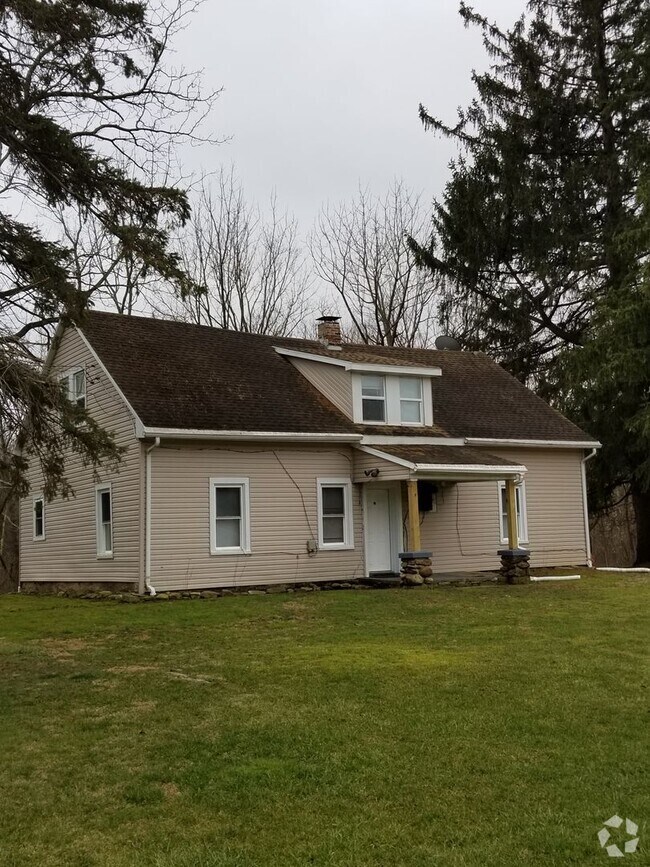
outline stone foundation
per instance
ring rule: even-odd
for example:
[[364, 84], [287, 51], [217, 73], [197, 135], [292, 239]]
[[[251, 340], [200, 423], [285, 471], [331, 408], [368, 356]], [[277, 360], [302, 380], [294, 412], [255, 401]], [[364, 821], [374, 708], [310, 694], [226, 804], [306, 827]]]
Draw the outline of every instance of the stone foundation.
[[85, 581], [81, 582], [35, 581], [23, 581], [20, 586], [20, 592], [31, 595], [44, 595], [78, 597], [93, 593], [138, 593], [138, 582], [97, 582]]
[[399, 554], [401, 565], [400, 573], [401, 583], [406, 586], [418, 586], [433, 583], [432, 552], [426, 551], [415, 551], [413, 552], [403, 552]]
[[525, 549], [517, 548], [519, 549], [506, 549], [498, 551], [501, 561], [499, 583], [508, 584], [525, 584], [530, 582], [530, 568], [529, 564], [530, 556], [530, 552]]

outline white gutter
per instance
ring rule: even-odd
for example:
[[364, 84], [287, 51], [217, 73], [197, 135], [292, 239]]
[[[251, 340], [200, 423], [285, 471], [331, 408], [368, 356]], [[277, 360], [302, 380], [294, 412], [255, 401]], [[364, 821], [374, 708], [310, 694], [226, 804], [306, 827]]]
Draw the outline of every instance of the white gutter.
[[601, 443], [596, 441], [573, 441], [551, 440], [521, 439], [468, 437], [464, 439], [467, 445], [488, 446], [509, 446], [559, 448], [593, 448], [597, 449], [601, 447]]
[[151, 464], [151, 452], [160, 445], [160, 437], [156, 437], [154, 443], [146, 449], [145, 468], [146, 477], [145, 484], [145, 587], [153, 597], [156, 595], [156, 591], [150, 581], [151, 577]]
[[596, 571], [612, 572], [623, 573], [650, 573], [650, 568], [646, 567], [597, 567]]
[[315, 433], [293, 432], [266, 432], [239, 430], [215, 430], [151, 427], [143, 427], [139, 438], [163, 437], [171, 439], [184, 439], [269, 441], [292, 442], [334, 442], [353, 443], [360, 442], [363, 434], [347, 433]]
[[595, 446], [581, 461], [581, 473], [584, 527], [586, 548], [587, 566], [592, 569], [593, 564], [591, 547], [588, 509], [587, 486], [586, 479], [586, 462], [595, 456], [597, 449]]
[[434, 472], [458, 472], [462, 474], [476, 472], [498, 476], [509, 475], [513, 474], [520, 475], [527, 472], [527, 467], [520, 465], [504, 466], [469, 464], [414, 464], [414, 472], [418, 473], [423, 472], [429, 473]]

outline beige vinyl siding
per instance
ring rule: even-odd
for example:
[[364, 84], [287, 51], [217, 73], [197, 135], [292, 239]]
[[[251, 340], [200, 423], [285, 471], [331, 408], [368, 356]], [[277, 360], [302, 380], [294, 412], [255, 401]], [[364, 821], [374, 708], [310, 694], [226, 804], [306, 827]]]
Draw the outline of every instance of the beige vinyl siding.
[[352, 382], [350, 373], [337, 366], [308, 360], [291, 358], [291, 363], [322, 393], [342, 412], [351, 419], [353, 418]]
[[[85, 366], [87, 407], [95, 419], [105, 428], [114, 432], [116, 441], [127, 449], [117, 474], [102, 470], [98, 481], [93, 478], [92, 469], [83, 466], [78, 456], [71, 453], [67, 457], [66, 472], [76, 494], [67, 501], [59, 497], [45, 505], [46, 537], [44, 541], [34, 541], [32, 531], [32, 498], [40, 492], [42, 477], [38, 462], [32, 462], [29, 472], [32, 489], [30, 495], [21, 502], [20, 527], [20, 573], [22, 581], [138, 581], [141, 555], [140, 526], [141, 469], [140, 442], [135, 438], [133, 419], [119, 395], [77, 332], [71, 328], [64, 332], [52, 366], [55, 373], [63, 373], [72, 368]], [[97, 559], [95, 491], [97, 482], [111, 482], [113, 517], [113, 559]]]
[[[165, 443], [152, 452], [151, 557], [151, 582], [157, 591], [166, 590], [359, 578], [363, 570], [363, 537], [359, 486], [352, 485], [355, 548], [348, 550], [319, 551], [311, 557], [307, 552], [307, 542], [318, 537], [317, 512], [317, 478], [351, 478], [352, 452], [349, 447], [253, 446], [237, 443], [214, 448], [195, 445]], [[250, 524], [251, 554], [210, 554], [209, 481], [211, 477], [250, 479]]]
[[[582, 500], [581, 460], [583, 453], [580, 449], [496, 449], [492, 446], [488, 451], [528, 468], [525, 480], [529, 547], [531, 551], [531, 565], [538, 567], [584, 564], [587, 560]], [[422, 547], [433, 551], [434, 571], [496, 568], [499, 564], [497, 550], [501, 547], [498, 485], [496, 481], [440, 485], [437, 497], [437, 511], [425, 514], [422, 524]]]
[[[354, 482], [360, 482], [387, 481], [402, 480], [408, 478], [410, 474], [409, 468], [389, 461], [367, 453], [359, 449], [354, 449]], [[379, 479], [374, 479], [365, 475], [365, 470], [380, 469], [380, 474]]]

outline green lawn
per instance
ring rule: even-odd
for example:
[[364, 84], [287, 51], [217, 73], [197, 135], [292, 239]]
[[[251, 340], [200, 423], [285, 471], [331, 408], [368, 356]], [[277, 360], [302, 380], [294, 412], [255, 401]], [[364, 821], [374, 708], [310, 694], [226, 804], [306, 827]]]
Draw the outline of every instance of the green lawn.
[[650, 750], [647, 688], [650, 582], [647, 576], [592, 574], [581, 581], [520, 587], [318, 592], [131, 605], [16, 596], [0, 597], [0, 865], [208, 867], [335, 865], [342, 867], [422, 867], [426, 865], [583, 865], [611, 863], [595, 837], [604, 820], [616, 812], [640, 824], [640, 849], [623, 863], [647, 863], [650, 839], [647, 763]]

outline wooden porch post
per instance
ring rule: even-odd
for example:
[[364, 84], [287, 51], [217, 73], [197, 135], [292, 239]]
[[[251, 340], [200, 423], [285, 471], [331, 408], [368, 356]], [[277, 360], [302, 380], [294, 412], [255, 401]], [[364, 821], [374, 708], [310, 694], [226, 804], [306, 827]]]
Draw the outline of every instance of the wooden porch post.
[[508, 545], [510, 550], [518, 549], [519, 544], [517, 522], [516, 497], [516, 489], [514, 480], [506, 480], [505, 484], [506, 488], [507, 517], [508, 535]]
[[417, 480], [410, 480], [406, 482], [407, 486], [408, 504], [408, 540], [410, 551], [419, 551], [421, 544], [420, 531], [419, 508]]

